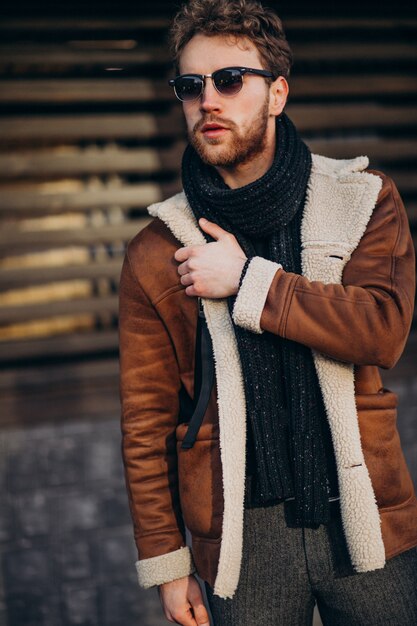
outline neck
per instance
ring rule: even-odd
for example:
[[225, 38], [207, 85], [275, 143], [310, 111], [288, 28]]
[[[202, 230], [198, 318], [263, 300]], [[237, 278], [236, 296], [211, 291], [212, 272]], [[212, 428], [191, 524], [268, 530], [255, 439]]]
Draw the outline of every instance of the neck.
[[271, 139], [267, 135], [264, 149], [259, 153], [252, 157], [248, 160], [230, 167], [215, 166], [215, 168], [226, 184], [232, 189], [240, 188], [255, 181], [264, 175], [270, 168], [274, 160], [276, 146], [275, 127], [274, 125]]

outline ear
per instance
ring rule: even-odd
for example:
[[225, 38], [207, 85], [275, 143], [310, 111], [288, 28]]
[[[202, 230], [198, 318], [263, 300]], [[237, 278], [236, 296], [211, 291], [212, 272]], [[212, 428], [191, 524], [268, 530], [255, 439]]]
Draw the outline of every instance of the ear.
[[289, 91], [289, 86], [287, 80], [283, 76], [279, 76], [270, 86], [270, 92], [269, 113], [275, 115], [279, 115], [283, 110], [285, 106], [287, 99]]

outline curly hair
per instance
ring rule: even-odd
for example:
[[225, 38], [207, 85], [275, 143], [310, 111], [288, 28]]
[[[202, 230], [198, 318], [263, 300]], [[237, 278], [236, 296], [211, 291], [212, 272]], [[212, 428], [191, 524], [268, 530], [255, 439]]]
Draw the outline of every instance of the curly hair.
[[232, 35], [238, 37], [246, 37], [251, 40], [257, 49], [265, 69], [271, 71], [275, 78], [281, 75], [288, 79], [293, 61], [293, 55], [286, 38], [281, 20], [273, 10], [263, 5], [257, 0], [190, 0], [181, 6], [173, 21], [169, 31], [168, 44], [175, 72], [179, 74], [179, 62], [182, 50], [195, 34], [199, 33], [207, 36], [222, 35]]

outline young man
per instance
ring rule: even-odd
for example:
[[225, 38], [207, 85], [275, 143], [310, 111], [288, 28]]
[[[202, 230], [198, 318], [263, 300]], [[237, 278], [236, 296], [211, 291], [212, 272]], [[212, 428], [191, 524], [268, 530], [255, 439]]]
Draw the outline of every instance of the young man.
[[[367, 157], [339, 161], [311, 153], [285, 112], [291, 56], [279, 17], [253, 0], [191, 0], [177, 15], [170, 32], [177, 75], [172, 85], [183, 106], [189, 141], [182, 160], [183, 192], [147, 208], [155, 219], [129, 242], [120, 280], [120, 348], [123, 456], [138, 555], [137, 570], [141, 587], [157, 586], [167, 620], [188, 626], [210, 623], [195, 572], [204, 580], [215, 625], [311, 624], [315, 602], [325, 625], [385, 624], [407, 626], [417, 624], [417, 500], [396, 429], [397, 395], [382, 386], [378, 367], [393, 368], [403, 351], [411, 325], [415, 293], [414, 252], [406, 212], [393, 180], [381, 172], [369, 170]], [[203, 372], [199, 387], [210, 395], [199, 429], [189, 422], [198, 400], [194, 382], [199, 359], [209, 363], [207, 344], [215, 372], [213, 387]], [[210, 342], [196, 351], [198, 314], [205, 316]], [[186, 545], [185, 527], [189, 529], [192, 545]]]

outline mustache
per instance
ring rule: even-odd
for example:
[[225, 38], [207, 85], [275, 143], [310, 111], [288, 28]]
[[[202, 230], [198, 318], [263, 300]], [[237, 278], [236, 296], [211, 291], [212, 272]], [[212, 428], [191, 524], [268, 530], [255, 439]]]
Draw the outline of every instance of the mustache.
[[206, 124], [217, 124], [221, 126], [223, 126], [229, 129], [234, 129], [232, 128], [236, 125], [234, 123], [228, 120], [220, 118], [205, 118], [200, 120], [200, 121], [196, 123], [193, 129], [193, 133], [195, 133], [199, 131]]

